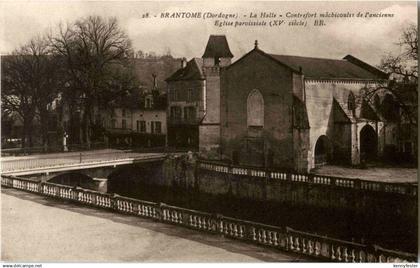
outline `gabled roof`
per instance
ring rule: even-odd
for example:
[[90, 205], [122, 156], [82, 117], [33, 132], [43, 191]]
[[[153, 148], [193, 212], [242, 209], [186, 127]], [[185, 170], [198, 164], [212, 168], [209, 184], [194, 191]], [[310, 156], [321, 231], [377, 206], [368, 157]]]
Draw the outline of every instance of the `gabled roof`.
[[[296, 56], [280, 55], [269, 54], [271, 57], [295, 70], [302, 70], [305, 77], [323, 79], [356, 79], [371, 80], [386, 79], [386, 75], [377, 69], [361, 61], [360, 62], [364, 64], [354, 64], [356, 58], [351, 56], [352, 62], [345, 59], [338, 60], [336, 59], [331, 59], [307, 57]], [[349, 55], [345, 57], [349, 58]], [[377, 71], [373, 71], [374, 68]]]
[[389, 78], [389, 74], [386, 73], [371, 65], [370, 65], [351, 55], [348, 55], [343, 58], [343, 59], [348, 61], [356, 65], [360, 66], [360, 67], [369, 71], [384, 79], [388, 79]]
[[202, 72], [203, 60], [199, 58], [194, 58], [188, 62], [184, 68], [179, 69], [168, 78], [166, 80], [167, 82], [171, 81], [188, 80], [204, 80], [205, 78], [203, 73]]
[[229, 46], [225, 35], [210, 35], [205, 51], [202, 57], [203, 58], [220, 58], [224, 57], [231, 58], [234, 57], [229, 48]]
[[323, 79], [370, 80], [381, 80], [389, 78], [387, 74], [372, 66], [359, 60], [351, 55], [347, 55], [344, 59], [331, 59], [284, 55], [268, 54], [256, 47], [229, 66], [225, 69], [230, 69], [245, 58], [254, 53], [257, 53], [264, 56], [289, 69], [293, 72], [299, 73], [301, 70], [306, 78]]

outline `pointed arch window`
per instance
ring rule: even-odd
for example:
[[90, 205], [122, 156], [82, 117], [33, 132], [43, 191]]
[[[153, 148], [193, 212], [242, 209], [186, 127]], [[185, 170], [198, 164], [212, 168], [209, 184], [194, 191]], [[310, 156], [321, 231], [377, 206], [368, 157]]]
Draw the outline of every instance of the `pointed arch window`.
[[356, 106], [355, 101], [355, 97], [353, 93], [351, 92], [350, 91], [348, 98], [348, 109], [352, 114], [353, 116], [355, 113]]
[[256, 89], [253, 89], [249, 94], [247, 100], [247, 126], [250, 127], [264, 127], [264, 100], [262, 95], [260, 91]]

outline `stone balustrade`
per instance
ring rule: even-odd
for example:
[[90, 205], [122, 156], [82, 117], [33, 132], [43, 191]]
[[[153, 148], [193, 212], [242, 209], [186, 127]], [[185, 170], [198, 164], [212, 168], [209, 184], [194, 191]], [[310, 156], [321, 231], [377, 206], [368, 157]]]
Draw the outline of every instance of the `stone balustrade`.
[[198, 164], [200, 169], [229, 174], [242, 176], [263, 177], [272, 180], [279, 180], [288, 181], [296, 183], [305, 183], [325, 185], [361, 190], [369, 191], [393, 193], [413, 196], [417, 196], [417, 185], [409, 183], [391, 183], [347, 178], [328, 176], [313, 174], [304, 174], [284, 172], [262, 168], [233, 166], [234, 165], [222, 164], [218, 164], [201, 160]]
[[[227, 217], [168, 205], [161, 203], [156, 203], [93, 191], [81, 188], [44, 182], [38, 182], [23, 178], [1, 175], [1, 183], [3, 187], [9, 187], [88, 205], [117, 211], [123, 213], [152, 219], [171, 224], [178, 225], [201, 231], [222, 235], [231, 238], [308, 256], [312, 258], [335, 262], [417, 262], [416, 254], [388, 250], [377, 246], [370, 246], [299, 231], [286, 227], [279, 227]], [[299, 181], [305, 181], [308, 177], [295, 177]]]

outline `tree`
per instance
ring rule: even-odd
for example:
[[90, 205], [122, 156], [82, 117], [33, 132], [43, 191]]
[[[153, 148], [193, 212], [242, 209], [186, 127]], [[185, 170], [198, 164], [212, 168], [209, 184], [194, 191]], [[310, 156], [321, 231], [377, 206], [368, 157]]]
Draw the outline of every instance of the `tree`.
[[66, 26], [60, 25], [58, 35], [50, 37], [51, 44], [57, 54], [63, 58], [68, 77], [68, 85], [67, 89], [71, 91], [72, 98], [79, 99], [80, 104], [83, 108], [82, 122], [83, 126], [84, 139], [89, 149], [91, 141], [91, 130], [90, 128], [93, 116], [93, 107], [98, 104], [104, 93], [109, 90], [109, 82], [116, 65], [124, 65], [128, 64], [127, 58], [132, 54], [131, 44], [127, 36], [120, 28], [116, 19], [114, 18], [105, 19], [98, 16], [89, 16]]
[[375, 95], [381, 91], [386, 94], [387, 93], [391, 94], [396, 102], [397, 108], [400, 108], [403, 119], [413, 125], [417, 125], [417, 118], [418, 76], [418, 41], [417, 26], [413, 24], [407, 27], [403, 32], [397, 45], [399, 46], [402, 52], [398, 55], [388, 54], [382, 59], [378, 68], [387, 73], [392, 80], [387, 84], [372, 87], [367, 89], [365, 93], [366, 99], [373, 101]]
[[3, 62], [2, 77], [2, 92], [1, 96], [3, 113], [15, 113], [19, 115], [23, 123], [23, 134], [22, 139], [24, 148], [28, 141], [31, 148], [33, 144], [33, 125], [34, 119], [38, 116], [40, 120], [42, 142], [45, 148], [48, 146], [48, 124], [49, 114], [48, 107], [57, 96], [60, 82], [59, 74], [60, 66], [56, 57], [50, 53], [47, 39], [42, 37], [36, 37], [9, 56], [4, 58]]
[[48, 139], [49, 121], [51, 113], [49, 109], [52, 103], [58, 96], [59, 91], [62, 86], [62, 70], [60, 60], [60, 58], [51, 53], [51, 48], [48, 41], [45, 37], [38, 37], [31, 40], [26, 47], [25, 54], [30, 55], [35, 66], [33, 76], [33, 84], [34, 98], [33, 98], [36, 109], [36, 114], [39, 116], [41, 128], [41, 134], [42, 142], [45, 151], [51, 142]]
[[56, 75], [59, 69], [59, 64], [56, 64], [56, 58], [49, 53], [49, 48], [47, 40], [41, 37], [36, 37], [20, 48], [16, 50], [9, 56], [3, 58], [2, 65], [2, 90], [1, 94], [2, 106], [2, 110], [3, 114], [12, 113], [19, 115], [23, 122], [22, 145], [32, 147], [33, 143], [33, 123], [37, 115], [40, 118], [42, 139], [44, 146], [48, 145], [47, 133], [48, 129], [48, 119], [49, 115], [47, 107], [57, 96], [57, 87], [59, 79]]
[[30, 79], [28, 79], [30, 72], [30, 70], [27, 57], [19, 54], [18, 50], [7, 57], [3, 57], [2, 62], [2, 80], [1, 78], [2, 85], [1, 96], [2, 114], [17, 114], [21, 119], [23, 124], [22, 141], [22, 147], [26, 147], [29, 142], [29, 146], [32, 147], [32, 136], [29, 135], [35, 115], [35, 106], [33, 100], [33, 92], [30, 86]]

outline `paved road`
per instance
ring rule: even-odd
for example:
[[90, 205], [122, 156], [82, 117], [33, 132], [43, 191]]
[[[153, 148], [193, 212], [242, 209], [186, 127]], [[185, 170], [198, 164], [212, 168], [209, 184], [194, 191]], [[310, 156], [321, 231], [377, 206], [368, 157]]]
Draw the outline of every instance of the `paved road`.
[[45, 154], [28, 156], [14, 157], [3, 157], [1, 163], [1, 168], [2, 172], [6, 172], [28, 170], [36, 168], [62, 166], [83, 163], [88, 163], [106, 161], [124, 159], [137, 159], [153, 157], [160, 157], [165, 155], [161, 153], [135, 153], [118, 150], [108, 149], [103, 150], [98, 150], [83, 152], [73, 152], [63, 153]]
[[12, 189], [2, 188], [1, 193], [2, 218], [1, 223], [1, 240], [2, 250], [1, 257], [3, 261], [58, 262], [169, 262], [257, 262], [304, 261], [301, 257], [295, 255], [223, 238], [219, 236], [202, 233], [188, 229], [155, 222], [151, 220], [109, 212], [92, 208], [84, 207]]

